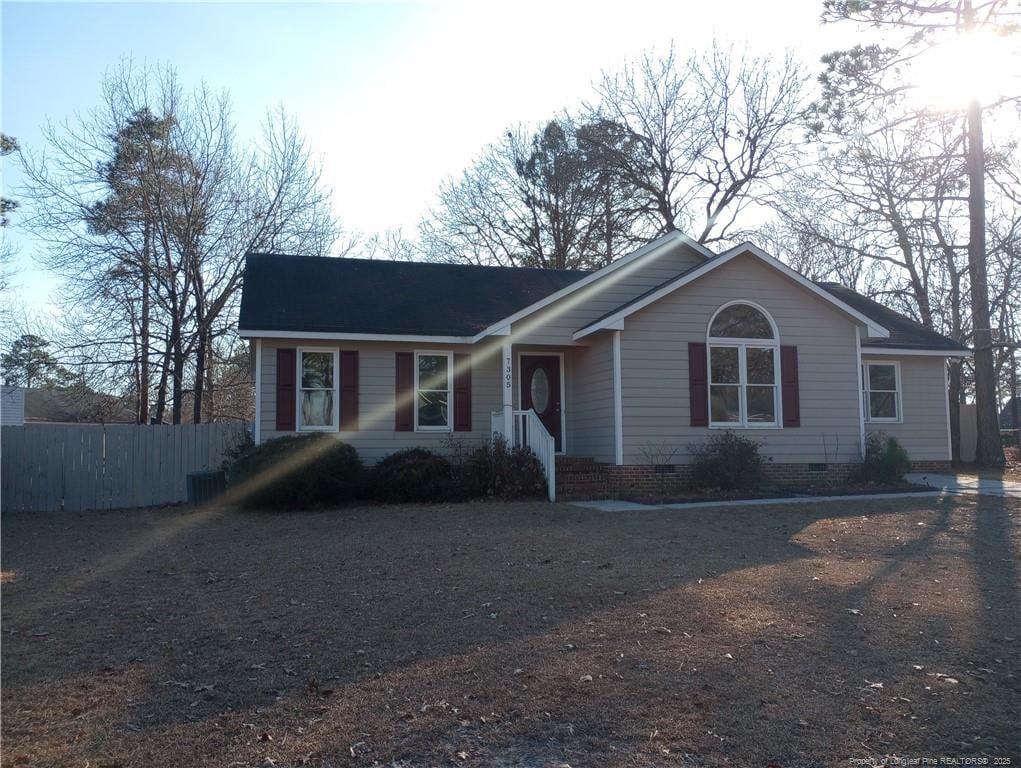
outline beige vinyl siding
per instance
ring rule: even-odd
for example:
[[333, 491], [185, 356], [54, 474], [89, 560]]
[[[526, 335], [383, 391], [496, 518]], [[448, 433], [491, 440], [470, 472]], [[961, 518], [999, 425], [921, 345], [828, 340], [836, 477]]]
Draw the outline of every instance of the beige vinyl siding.
[[736, 430], [742, 434], [767, 442], [761, 452], [781, 463], [856, 461], [860, 458], [860, 433], [855, 323], [841, 312], [751, 256], [741, 256], [627, 318], [622, 335], [622, 369], [624, 464], [649, 463], [643, 449], [677, 449], [674, 463], [690, 462], [687, 445], [704, 441], [713, 430], [690, 427], [688, 372], [688, 342], [705, 342], [708, 321], [723, 303], [745, 299], [760, 305], [771, 314], [779, 329], [780, 344], [798, 346], [801, 426], [797, 428], [767, 428]]
[[870, 361], [880, 363], [895, 361], [899, 363], [901, 383], [900, 402], [902, 410], [902, 421], [898, 423], [884, 422], [866, 423], [867, 431], [881, 432], [894, 437], [904, 446], [913, 461], [941, 461], [950, 459], [947, 414], [947, 394], [944, 377], [945, 360], [941, 357], [917, 356], [894, 357], [885, 355], [871, 357], [866, 350], [863, 354], [863, 362]]
[[[338, 436], [356, 448], [365, 463], [370, 464], [399, 449], [420, 446], [439, 451], [451, 436], [470, 445], [489, 439], [492, 411], [501, 409], [499, 347], [494, 355], [466, 345], [414, 344], [383, 342], [341, 342], [263, 339], [262, 344], [261, 419], [262, 439], [266, 440], [286, 433], [275, 432], [276, 412], [276, 348], [329, 347], [359, 351], [359, 430], [355, 432], [339, 432]], [[430, 349], [472, 354], [472, 432], [399, 432], [394, 429], [394, 416], [396, 352]]]
[[595, 458], [599, 462], [615, 462], [613, 394], [612, 334], [600, 334], [592, 339], [592, 346], [572, 349], [568, 352], [569, 365], [567, 412], [568, 434], [567, 448], [570, 455]]
[[[574, 345], [579, 343], [572, 339], [573, 333], [599, 317], [652, 288], [661, 284], [682, 272], [705, 261], [703, 256], [686, 244], [675, 242], [656, 253], [643, 257], [512, 325], [515, 343], [534, 344]], [[589, 339], [583, 339], [580, 344], [589, 344]]]

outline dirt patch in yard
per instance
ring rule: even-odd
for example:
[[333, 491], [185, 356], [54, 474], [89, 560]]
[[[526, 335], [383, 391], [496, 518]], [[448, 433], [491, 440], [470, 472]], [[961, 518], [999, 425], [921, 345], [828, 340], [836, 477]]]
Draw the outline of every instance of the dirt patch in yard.
[[562, 504], [483, 504], [267, 514], [157, 510], [79, 515], [5, 515], [2, 568], [18, 575], [2, 589], [2, 761], [4, 766], [407, 766], [800, 766], [847, 765], [849, 758], [971, 756], [1021, 758], [1021, 502], [969, 497], [843, 502], [738, 509], [603, 513]]
[[954, 464], [953, 471], [961, 475], [1012, 482], [1021, 482], [1021, 452], [1018, 448], [1011, 446], [1004, 447], [1005, 461], [1004, 467], [995, 469], [977, 467], [973, 464]]

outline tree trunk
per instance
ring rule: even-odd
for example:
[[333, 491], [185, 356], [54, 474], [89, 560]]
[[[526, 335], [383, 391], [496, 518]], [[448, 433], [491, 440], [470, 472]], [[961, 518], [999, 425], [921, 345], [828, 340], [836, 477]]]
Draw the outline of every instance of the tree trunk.
[[1002, 466], [1005, 461], [999, 434], [986, 266], [985, 239], [985, 171], [981, 107], [976, 98], [969, 103], [967, 113], [969, 197], [970, 238], [968, 250], [974, 341], [974, 359], [977, 423], [976, 462], [981, 465]]
[[160, 424], [164, 422], [166, 407], [166, 397], [167, 387], [170, 365], [170, 354], [171, 350], [168, 342], [165, 348], [161, 369], [159, 385], [157, 395], [157, 399], [154, 416], [155, 421]]
[[150, 341], [149, 337], [150, 333], [150, 228], [147, 221], [143, 233], [143, 257], [141, 275], [142, 286], [140, 341], [141, 346], [140, 355], [138, 391], [138, 424], [149, 424], [149, 415], [150, 363], [149, 359]]
[[175, 317], [173, 321], [175, 326], [171, 332], [171, 356], [172, 360], [171, 383], [171, 423], [180, 425], [183, 409], [183, 382], [185, 358], [182, 348], [181, 334], [179, 326], [180, 320]]
[[1014, 431], [1015, 447], [1021, 448], [1021, 423], [1019, 423], [1019, 404], [1018, 381], [1018, 348], [1012, 348], [1011, 353], [1011, 415], [1012, 417], [1011, 426]]
[[208, 344], [208, 332], [200, 329], [196, 353], [193, 395], [193, 423], [202, 423], [202, 408], [204, 391]]
[[[954, 462], [961, 462], [961, 436], [960, 411], [963, 400], [963, 361], [958, 358], [951, 358], [947, 361], [949, 366], [948, 391], [950, 414], [951, 448], [951, 457]], [[957, 269], [953, 249], [946, 248], [945, 253], [948, 270], [951, 276], [950, 302], [952, 338], [960, 343], [964, 343], [962, 327], [962, 298], [960, 286], [961, 271]]]
[[219, 411], [217, 398], [218, 390], [216, 386], [217, 360], [214, 350], [213, 339], [209, 338], [206, 343], [207, 349], [207, 361], [205, 367], [204, 399], [205, 403], [205, 410], [204, 417], [206, 422], [216, 421]]

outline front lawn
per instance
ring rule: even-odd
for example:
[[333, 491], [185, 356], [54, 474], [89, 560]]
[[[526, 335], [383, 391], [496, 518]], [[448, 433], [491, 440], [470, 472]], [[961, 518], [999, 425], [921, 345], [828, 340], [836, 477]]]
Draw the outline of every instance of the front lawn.
[[325, 512], [240, 513], [160, 510], [72, 515], [3, 516], [2, 765], [19, 766], [582, 766], [849, 765], [849, 758], [952, 756], [1021, 758], [1021, 501], [966, 497], [804, 504], [782, 507], [613, 513], [540, 503], [381, 507]]

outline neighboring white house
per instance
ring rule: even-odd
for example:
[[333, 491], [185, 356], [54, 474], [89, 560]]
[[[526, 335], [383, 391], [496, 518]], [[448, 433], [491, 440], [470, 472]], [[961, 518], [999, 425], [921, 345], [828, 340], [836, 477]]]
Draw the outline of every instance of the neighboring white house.
[[20, 426], [24, 424], [24, 389], [20, 387], [1, 386], [0, 391], [0, 425], [9, 426]]
[[247, 259], [239, 332], [254, 342], [258, 441], [301, 430], [337, 433], [370, 462], [401, 448], [421, 446], [442, 450], [452, 437], [479, 443], [498, 433], [566, 457], [594, 460], [610, 491], [645, 488], [684, 479], [691, 461], [688, 446], [704, 441], [715, 430], [732, 430], [762, 440], [772, 473], [794, 483], [847, 474], [860, 462], [867, 431], [880, 430], [900, 439], [919, 468], [946, 468], [951, 458], [945, 358], [970, 355], [968, 349], [842, 286], [810, 281], [749, 243], [717, 254], [674, 231], [592, 273], [564, 271], [251, 254]]

